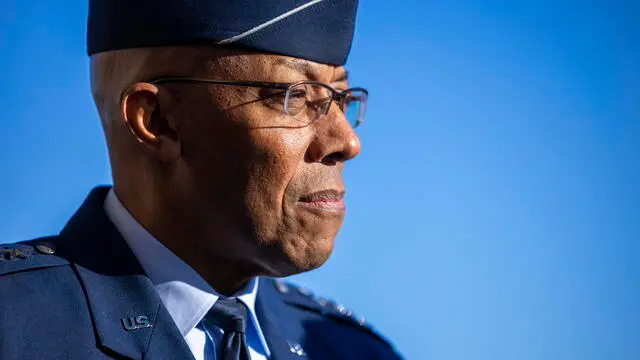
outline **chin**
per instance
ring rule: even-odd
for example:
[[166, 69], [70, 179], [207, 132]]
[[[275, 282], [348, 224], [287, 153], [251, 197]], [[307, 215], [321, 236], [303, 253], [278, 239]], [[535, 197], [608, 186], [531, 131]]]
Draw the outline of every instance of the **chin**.
[[297, 238], [284, 241], [279, 248], [278, 256], [272, 256], [271, 259], [269, 269], [270, 276], [277, 277], [284, 277], [302, 273], [316, 269], [325, 264], [333, 252], [334, 244], [334, 237], [328, 237], [326, 238], [317, 238], [307, 241]]
[[297, 259], [296, 258], [299, 272], [304, 272], [313, 270], [318, 268], [326, 263], [331, 255], [333, 251], [333, 240], [331, 246], [327, 249], [318, 249], [314, 251], [308, 253], [304, 256]]

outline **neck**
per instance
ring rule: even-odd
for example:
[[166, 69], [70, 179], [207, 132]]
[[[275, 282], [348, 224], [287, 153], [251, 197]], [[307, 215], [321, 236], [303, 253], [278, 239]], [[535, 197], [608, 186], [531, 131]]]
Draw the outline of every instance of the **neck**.
[[250, 280], [256, 276], [265, 275], [260, 266], [250, 259], [257, 257], [239, 255], [252, 253], [251, 249], [246, 246], [237, 246], [243, 243], [240, 239], [232, 242], [230, 236], [221, 236], [209, 235], [193, 226], [188, 225], [189, 218], [185, 219], [181, 218], [180, 214], [188, 214], [188, 211], [179, 211], [175, 209], [169, 213], [157, 211], [162, 200], [157, 196], [149, 197], [154, 200], [154, 204], [145, 204], [140, 196], [132, 197], [120, 188], [114, 190], [118, 199], [139, 224], [145, 228], [151, 235], [192, 268], [217, 292], [225, 296], [232, 296], [245, 287]]
[[216, 291], [220, 294], [226, 296], [232, 296], [244, 288], [251, 279], [261, 274], [251, 264], [244, 264], [240, 261], [221, 256], [215, 252], [212, 252], [195, 248], [190, 249], [167, 242], [163, 242], [169, 249], [191, 267]]

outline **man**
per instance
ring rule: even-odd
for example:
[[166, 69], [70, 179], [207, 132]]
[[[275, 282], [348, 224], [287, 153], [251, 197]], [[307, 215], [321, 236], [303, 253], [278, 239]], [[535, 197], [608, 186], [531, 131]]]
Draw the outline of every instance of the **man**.
[[312, 270], [326, 262], [344, 215], [342, 172], [345, 162], [358, 154], [361, 146], [353, 128], [363, 121], [367, 90], [348, 87], [344, 64], [351, 44], [357, 4], [355, 0], [211, 1], [92, 0], [89, 7], [88, 38], [93, 96], [103, 125], [112, 166], [114, 186], [96, 188], [59, 235], [3, 246], [0, 251], [0, 359], [13, 359], [277, 359], [399, 359], [391, 345], [348, 309], [291, 285], [272, 279]]

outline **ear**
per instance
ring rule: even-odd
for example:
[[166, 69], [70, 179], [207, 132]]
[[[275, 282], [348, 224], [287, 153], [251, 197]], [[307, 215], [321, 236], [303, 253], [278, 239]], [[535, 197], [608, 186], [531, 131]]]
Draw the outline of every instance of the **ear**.
[[123, 94], [121, 102], [121, 107], [122, 117], [126, 126], [148, 153], [165, 163], [173, 163], [180, 155], [181, 146], [175, 124], [160, 110], [159, 92], [157, 86], [147, 83], [136, 83], [128, 88]]

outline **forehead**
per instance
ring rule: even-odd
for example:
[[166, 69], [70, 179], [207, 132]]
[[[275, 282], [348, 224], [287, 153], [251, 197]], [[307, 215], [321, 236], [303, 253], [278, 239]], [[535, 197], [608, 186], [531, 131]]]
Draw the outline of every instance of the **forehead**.
[[279, 56], [275, 56], [278, 58], [274, 60], [273, 67], [283, 71], [294, 71], [304, 75], [309, 78], [320, 78], [328, 75], [332, 76], [332, 81], [337, 76], [347, 73], [343, 66], [338, 66], [322, 64], [302, 59]]
[[308, 79], [326, 82], [332, 82], [346, 77], [346, 69], [342, 66], [330, 65], [293, 57], [274, 54], [270, 54], [234, 49], [221, 49], [216, 47], [198, 52], [197, 64], [205, 65], [206, 76], [223, 76], [235, 79], [263, 81], [280, 81], [284, 82]]

